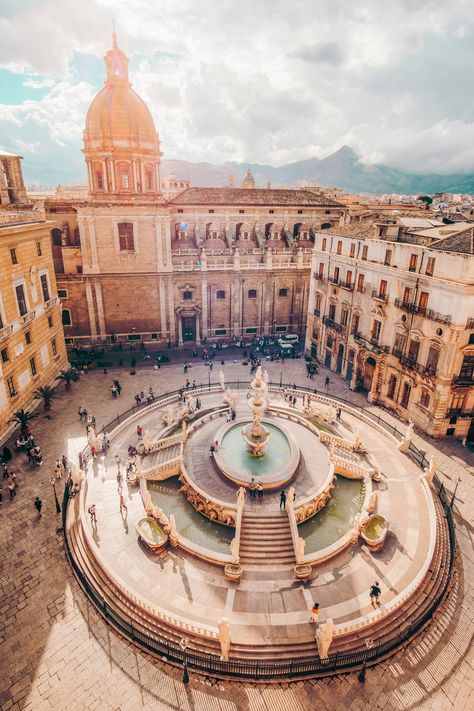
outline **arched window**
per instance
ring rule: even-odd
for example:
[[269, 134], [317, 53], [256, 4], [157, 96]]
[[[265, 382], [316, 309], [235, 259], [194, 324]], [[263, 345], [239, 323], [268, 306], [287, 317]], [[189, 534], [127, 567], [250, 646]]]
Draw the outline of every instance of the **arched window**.
[[154, 186], [153, 185], [153, 170], [152, 166], [147, 166], [145, 171], [146, 189], [148, 191], [152, 191]]
[[69, 309], [64, 309], [63, 307], [62, 314], [62, 324], [66, 326], [70, 326], [72, 323], [71, 318], [71, 314]]
[[216, 293], [216, 300], [224, 300], [225, 298], [226, 292], [223, 290], [217, 290]]
[[58, 228], [53, 228], [51, 231], [52, 245], [55, 246], [61, 246], [62, 244], [62, 233], [60, 229]]
[[79, 227], [75, 227], [73, 232], [74, 238], [74, 245], [80, 245], [80, 232]]
[[248, 290], [248, 298], [251, 299], [256, 299], [257, 297], [257, 290], [255, 289], [252, 289]]
[[426, 408], [429, 408], [430, 402], [430, 396], [429, 391], [424, 388], [422, 388], [420, 398], [420, 405]]
[[326, 345], [327, 343], [327, 348], [331, 349], [333, 345], [333, 339], [331, 335], [328, 335], [327, 338]]
[[130, 171], [130, 166], [127, 162], [119, 163], [117, 167], [119, 180], [119, 190], [130, 190], [131, 186]]

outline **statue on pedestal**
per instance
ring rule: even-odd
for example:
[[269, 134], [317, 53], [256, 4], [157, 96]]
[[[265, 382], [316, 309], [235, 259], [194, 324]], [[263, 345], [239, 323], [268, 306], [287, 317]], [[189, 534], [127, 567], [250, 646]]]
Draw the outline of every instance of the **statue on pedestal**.
[[228, 661], [231, 643], [231, 638], [230, 627], [229, 622], [227, 618], [222, 618], [218, 623], [219, 636], [219, 640], [221, 645], [221, 661]]
[[321, 660], [324, 660], [328, 658], [328, 652], [334, 636], [335, 628], [334, 621], [328, 617], [327, 621], [319, 626], [316, 632], [316, 640], [318, 648], [318, 652]]

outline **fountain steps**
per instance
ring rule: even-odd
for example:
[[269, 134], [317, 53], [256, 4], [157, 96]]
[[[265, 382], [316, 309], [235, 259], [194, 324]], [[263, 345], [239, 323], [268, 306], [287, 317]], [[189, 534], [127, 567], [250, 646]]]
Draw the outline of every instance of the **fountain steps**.
[[290, 565], [295, 563], [293, 544], [287, 515], [275, 515], [248, 513], [244, 510], [240, 542], [240, 558], [243, 565], [257, 563], [269, 565], [280, 564]]
[[[76, 511], [72, 525], [69, 518], [68, 535], [73, 556], [91, 585], [117, 614], [132, 623], [135, 629], [159, 640], [177, 644], [184, 635], [189, 639], [189, 648], [208, 654], [219, 655], [220, 651], [218, 639], [202, 636], [191, 630], [172, 625], [173, 611], [169, 611], [170, 621], [161, 620], [126, 596], [116, 586], [88, 549]], [[442, 588], [448, 575], [449, 559], [449, 541], [442, 510], [437, 504], [437, 543], [430, 570], [421, 586], [404, 604], [397, 613], [374, 622], [369, 628], [360, 628], [333, 640], [330, 653], [355, 652], [365, 649], [365, 641], [369, 635], [376, 645], [394, 638], [411, 625], [415, 619], [420, 617]], [[316, 644], [314, 640], [314, 627], [301, 623], [294, 627], [298, 633], [296, 637], [280, 642], [273, 639], [264, 639], [265, 630], [262, 629], [262, 639], [256, 639], [254, 634], [249, 634], [250, 643], [246, 644], [240, 642], [245, 636], [245, 629], [235, 630], [238, 640], [231, 646], [231, 659], [296, 660], [313, 658], [316, 653]], [[191, 624], [200, 625], [196, 619]]]
[[176, 444], [159, 450], [147, 456], [142, 466], [145, 468], [156, 466], [162, 463], [178, 456], [180, 451], [180, 445]]

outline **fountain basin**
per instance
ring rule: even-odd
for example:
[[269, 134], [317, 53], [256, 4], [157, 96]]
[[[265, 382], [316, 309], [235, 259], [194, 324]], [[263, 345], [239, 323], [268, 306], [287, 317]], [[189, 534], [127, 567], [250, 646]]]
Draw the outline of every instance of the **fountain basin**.
[[286, 428], [267, 419], [261, 421], [269, 435], [269, 441], [262, 456], [255, 457], [247, 450], [243, 437], [243, 431], [253, 424], [250, 420], [241, 418], [220, 428], [216, 434], [215, 439], [218, 443], [218, 448], [214, 455], [215, 463], [223, 475], [238, 485], [248, 487], [253, 477], [256, 482], [261, 481], [265, 490], [280, 488], [292, 478], [299, 463], [300, 455], [300, 450], [294, 437]]
[[380, 513], [372, 516], [362, 529], [361, 536], [367, 544], [371, 551], [378, 551], [383, 547], [388, 530], [388, 522]]
[[139, 520], [136, 526], [137, 534], [146, 546], [155, 552], [157, 552], [165, 546], [168, 540], [168, 536], [153, 518], [149, 517], [146, 517]]

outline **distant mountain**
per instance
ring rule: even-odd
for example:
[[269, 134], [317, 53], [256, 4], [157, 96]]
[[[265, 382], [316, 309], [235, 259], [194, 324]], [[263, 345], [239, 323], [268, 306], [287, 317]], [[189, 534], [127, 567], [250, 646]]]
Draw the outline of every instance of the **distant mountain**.
[[295, 187], [304, 180], [325, 186], [339, 187], [349, 192], [374, 194], [389, 193], [415, 194], [422, 193], [447, 192], [474, 194], [474, 174], [434, 174], [410, 173], [379, 164], [364, 164], [353, 150], [348, 146], [344, 146], [324, 159], [311, 158], [277, 167], [265, 164], [228, 162], [218, 165], [207, 163], [194, 163], [178, 160], [162, 160], [162, 174], [166, 175], [173, 171], [178, 177], [191, 179], [191, 185], [206, 187], [219, 187], [227, 185], [229, 175], [233, 174], [238, 187], [249, 166], [255, 179], [257, 187], [266, 187], [268, 181], [275, 187]]

